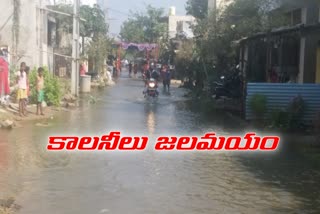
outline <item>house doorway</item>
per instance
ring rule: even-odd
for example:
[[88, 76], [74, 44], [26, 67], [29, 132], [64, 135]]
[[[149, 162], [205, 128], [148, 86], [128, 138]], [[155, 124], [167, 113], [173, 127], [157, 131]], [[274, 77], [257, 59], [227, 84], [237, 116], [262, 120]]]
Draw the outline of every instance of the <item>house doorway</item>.
[[316, 83], [319, 84], [320, 84], [320, 41], [318, 42], [317, 51], [317, 61], [316, 76]]

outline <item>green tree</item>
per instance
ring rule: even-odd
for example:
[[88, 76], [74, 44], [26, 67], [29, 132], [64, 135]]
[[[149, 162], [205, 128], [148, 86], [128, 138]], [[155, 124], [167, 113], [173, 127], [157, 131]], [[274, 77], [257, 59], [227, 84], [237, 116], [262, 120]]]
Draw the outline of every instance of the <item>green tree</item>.
[[[105, 16], [103, 12], [99, 6], [96, 3], [93, 7], [86, 5], [82, 5], [80, 8], [80, 17], [86, 21], [80, 21], [80, 35], [82, 38], [82, 57], [86, 58], [90, 61], [92, 66], [90, 69], [97, 71], [102, 71], [104, 63], [110, 51], [111, 41], [107, 35], [108, 30], [108, 26], [105, 20]], [[73, 23], [72, 18], [66, 18], [66, 16], [59, 14], [55, 15], [57, 21], [58, 29], [58, 35], [64, 32], [71, 34], [72, 30]], [[54, 5], [52, 9], [66, 13], [72, 14], [73, 10], [72, 5], [64, 4]], [[85, 38], [90, 38], [90, 41], [85, 45]], [[69, 51], [71, 51], [71, 43], [70, 45]]]
[[[192, 26], [195, 37], [195, 53], [199, 58], [199, 63], [195, 73], [196, 76], [203, 78], [207, 80], [211, 77], [216, 77], [218, 71], [221, 72], [228, 71], [232, 65], [233, 66], [237, 59], [237, 51], [233, 45], [235, 41], [255, 34], [261, 32], [266, 31], [275, 26], [281, 25], [280, 22], [281, 17], [276, 16], [277, 18], [269, 19], [270, 12], [274, 6], [278, 4], [278, 0], [235, 0], [230, 3], [226, 7], [220, 8], [208, 14], [207, 9], [207, 1], [189, 0], [186, 8], [189, 14], [194, 16], [198, 19], [196, 25]], [[212, 68], [214, 64], [215, 69]]]
[[88, 43], [86, 49], [87, 50], [86, 52], [89, 57], [89, 60], [93, 63], [93, 67], [92, 69], [97, 72], [102, 72], [104, 68], [104, 65], [109, 53], [111, 52], [111, 48], [112, 41], [107, 37], [102, 34], [99, 34], [92, 40]]
[[108, 31], [108, 26], [106, 22], [105, 21], [105, 16], [103, 12], [100, 7], [96, 4], [92, 7], [91, 7], [87, 5], [82, 5], [80, 9], [80, 17], [86, 20], [86, 21], [81, 22], [80, 29], [81, 36], [85, 37], [89, 37], [96, 38], [100, 35], [97, 34], [102, 34], [106, 35]]
[[179, 77], [184, 80], [186, 77], [187, 79], [187, 80], [191, 82], [193, 80], [194, 76], [194, 65], [196, 61], [195, 58], [194, 46], [194, 42], [191, 40], [183, 40], [180, 48], [176, 55], [175, 60], [176, 69], [178, 77]]
[[[82, 53], [83, 56], [87, 55], [93, 66], [92, 69], [95, 71], [99, 72], [103, 71], [103, 66], [110, 50], [111, 43], [107, 35], [108, 30], [108, 26], [105, 21], [105, 16], [103, 12], [99, 6], [96, 4], [92, 7], [86, 5], [82, 5], [80, 9], [80, 14], [81, 18], [85, 19], [86, 21], [81, 22], [80, 29], [80, 34], [82, 37], [83, 52]], [[89, 43], [85, 45], [84, 37], [93, 39]]]
[[167, 32], [167, 22], [163, 21], [164, 11], [162, 8], [155, 8], [149, 5], [146, 8], [146, 12], [131, 12], [131, 18], [124, 22], [121, 28], [120, 36], [123, 41], [132, 42], [138, 42], [157, 43], [161, 42], [164, 37], [165, 39]]
[[208, 0], [188, 0], [186, 6], [187, 14], [190, 15], [191, 15], [198, 19], [203, 19], [207, 17], [208, 11]]
[[[44, 84], [45, 102], [49, 105], [59, 106], [62, 95], [61, 87], [60, 82], [57, 77], [53, 76], [49, 71], [45, 66], [43, 75], [45, 82]], [[36, 68], [35, 68], [30, 72], [29, 77], [31, 91], [31, 95], [30, 99], [32, 103], [37, 103], [37, 90], [36, 92], [37, 77], [38, 73]]]
[[122, 24], [120, 35], [122, 40], [128, 42], [134, 42], [136, 43], [143, 42], [145, 41], [143, 27], [143, 23], [133, 19], [130, 19], [126, 21]]
[[[167, 54], [169, 44], [168, 35], [168, 25], [165, 20], [164, 15], [164, 10], [161, 8], [155, 8], [149, 5], [144, 12], [131, 12], [131, 16], [128, 20], [124, 22], [121, 28], [120, 35], [122, 41], [140, 43], [157, 43], [160, 47], [160, 51], [159, 55], [163, 56]], [[135, 50], [129, 50], [129, 53], [132, 58], [141, 54]]]
[[[95, 4], [93, 7], [86, 5], [82, 5], [80, 8], [80, 17], [86, 21], [80, 21], [80, 35], [83, 37], [89, 37], [95, 39], [101, 34], [107, 35], [108, 30], [108, 26], [105, 20], [105, 16], [103, 12], [99, 6]], [[56, 19], [58, 27], [58, 33], [65, 32], [72, 33], [73, 25], [73, 20], [70, 16], [69, 18], [64, 15], [60, 14], [55, 14]], [[73, 13], [73, 6], [68, 4], [58, 4], [51, 7], [55, 10], [66, 13], [71, 14]]]

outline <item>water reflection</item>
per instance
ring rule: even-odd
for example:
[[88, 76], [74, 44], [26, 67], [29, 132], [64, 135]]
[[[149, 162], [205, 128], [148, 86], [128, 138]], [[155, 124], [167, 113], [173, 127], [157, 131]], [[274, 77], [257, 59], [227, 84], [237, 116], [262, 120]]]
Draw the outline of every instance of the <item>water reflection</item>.
[[146, 123], [147, 128], [148, 130], [148, 134], [150, 135], [154, 135], [156, 130], [156, 116], [157, 106], [155, 105], [146, 104], [145, 107]]
[[[0, 165], [9, 161], [10, 176], [6, 177], [2, 176], [0, 167], [0, 199], [2, 186], [13, 188], [17, 185], [23, 186], [23, 194], [18, 196], [18, 202], [23, 208], [22, 213], [28, 214], [41, 213], [51, 214], [56, 213], [74, 214], [79, 213], [96, 213], [107, 208], [112, 213], [159, 213], [159, 209], [163, 213], [292, 213], [311, 213], [319, 209], [319, 167], [313, 166], [308, 158], [299, 156], [291, 151], [273, 156], [261, 157], [239, 156], [228, 154], [181, 153], [175, 155], [151, 152], [146, 152], [135, 155], [113, 156], [114, 153], [80, 155], [45, 152], [46, 135], [64, 132], [83, 132], [87, 130], [91, 132], [120, 128], [125, 129], [136, 135], [139, 131], [147, 132], [150, 136], [171, 134], [176, 135], [213, 131], [227, 136], [231, 122], [238, 126], [236, 122], [218, 112], [211, 117], [201, 118], [199, 114], [190, 112], [188, 105], [184, 103], [174, 103], [168, 98], [161, 98], [157, 104], [136, 102], [137, 98], [141, 97], [140, 82], [120, 81], [119, 85], [102, 95], [105, 101], [84, 110], [70, 112], [52, 121], [54, 125], [49, 127], [35, 127], [31, 125], [0, 135]], [[25, 172], [36, 166], [31, 175], [26, 177]], [[16, 167], [12, 164], [11, 159], [15, 159]], [[8, 147], [2, 147], [5, 141]], [[285, 154], [292, 154], [288, 158]], [[109, 97], [108, 93], [114, 96]]]
[[[269, 185], [280, 190], [285, 190], [296, 197], [295, 203], [300, 206], [296, 209], [297, 213], [313, 213], [307, 211], [314, 210], [319, 208], [320, 200], [319, 195], [320, 185], [318, 181], [320, 178], [320, 172], [319, 159], [311, 159], [312, 153], [308, 153], [308, 157], [304, 156], [304, 152], [293, 147], [287, 146], [281, 152], [277, 153], [272, 156], [268, 155], [254, 155], [238, 157], [237, 161], [247, 168], [244, 170], [251, 172], [256, 178], [261, 180], [265, 185]], [[313, 212], [318, 213], [320, 212]]]
[[147, 117], [147, 124], [149, 132], [149, 134], [153, 135], [155, 131], [155, 116], [154, 112], [149, 112], [148, 116]]
[[9, 160], [7, 159], [9, 158], [8, 155], [9, 151], [8, 150], [8, 141], [9, 133], [6, 131], [0, 131], [0, 174], [1, 176], [1, 171], [8, 167]]

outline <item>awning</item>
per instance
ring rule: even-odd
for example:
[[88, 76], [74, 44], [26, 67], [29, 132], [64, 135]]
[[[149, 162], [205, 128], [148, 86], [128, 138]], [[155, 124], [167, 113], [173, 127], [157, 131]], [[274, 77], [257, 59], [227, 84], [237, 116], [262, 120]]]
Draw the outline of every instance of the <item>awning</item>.
[[306, 33], [314, 32], [319, 31], [320, 33], [320, 23], [316, 23], [318, 24], [307, 25], [301, 24], [289, 27], [283, 27], [275, 29], [271, 30], [273, 31], [267, 32], [259, 33], [255, 35], [235, 41], [233, 42], [237, 42], [239, 44], [247, 41], [250, 40], [262, 38], [269, 36], [272, 36], [284, 34], [297, 32]]

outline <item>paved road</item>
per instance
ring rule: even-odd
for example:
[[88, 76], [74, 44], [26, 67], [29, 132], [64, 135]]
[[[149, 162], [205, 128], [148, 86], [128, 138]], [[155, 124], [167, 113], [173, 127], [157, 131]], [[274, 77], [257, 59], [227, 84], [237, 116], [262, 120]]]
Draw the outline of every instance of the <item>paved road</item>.
[[169, 213], [220, 213], [263, 213], [320, 213], [320, 188], [319, 183], [320, 169], [311, 155], [304, 156], [293, 150], [280, 152], [274, 155], [242, 156], [223, 153], [157, 153], [152, 151], [125, 153], [81, 153], [61, 154], [45, 152], [46, 138], [50, 134], [75, 133], [92, 135], [118, 130], [128, 134], [143, 135], [148, 134], [151, 138], [160, 135], [178, 134], [202, 134], [207, 131], [215, 131], [221, 134], [229, 134], [236, 125], [224, 114], [216, 114], [209, 120], [194, 112], [181, 100], [182, 90], [174, 88], [171, 96], [162, 94], [157, 103], [151, 104], [145, 101], [142, 95], [143, 83], [139, 80], [135, 80], [123, 77], [119, 79], [117, 85], [97, 93], [98, 103], [92, 106], [85, 101], [79, 110], [64, 114], [52, 121], [48, 127], [31, 124], [10, 132], [1, 132], [0, 151], [0, 198], [14, 197], [22, 214], [87, 214], [110, 213], [114, 214]]

